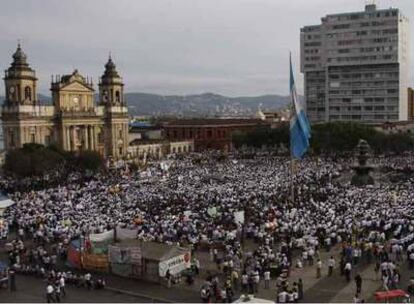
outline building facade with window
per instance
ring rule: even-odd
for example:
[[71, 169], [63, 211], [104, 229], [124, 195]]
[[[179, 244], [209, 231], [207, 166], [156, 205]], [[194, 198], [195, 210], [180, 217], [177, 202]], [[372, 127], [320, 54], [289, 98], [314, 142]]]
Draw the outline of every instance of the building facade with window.
[[357, 121], [371, 123], [379, 123], [389, 121], [408, 120], [407, 92], [409, 77], [409, 21], [397, 8], [377, 9], [376, 5], [372, 4], [366, 6], [364, 11], [323, 16], [321, 24], [312, 26], [306, 26], [301, 29], [301, 71], [304, 75], [304, 92], [308, 117], [313, 122], [340, 121]]
[[[224, 152], [229, 152], [233, 150], [232, 138], [234, 134], [247, 132], [262, 128], [263, 129], [270, 129], [271, 123], [260, 119], [181, 119], [179, 120], [170, 121], [162, 123], [166, 139], [172, 142], [190, 141], [194, 141], [194, 150], [197, 152], [201, 152], [207, 150], [220, 150]], [[171, 149], [175, 149], [173, 143]]]
[[27, 143], [36, 143], [48, 146], [53, 144], [66, 151], [78, 152], [88, 150], [96, 151], [106, 158], [120, 159], [126, 156], [128, 144], [128, 112], [123, 93], [123, 82], [111, 58], [106, 63], [104, 73], [99, 82], [99, 102], [95, 102], [95, 92], [92, 80], [84, 77], [76, 70], [72, 74], [61, 76], [52, 76], [51, 90], [52, 94], [52, 105], [42, 105], [37, 96], [37, 80], [35, 71], [27, 64], [27, 57], [19, 45], [13, 56], [13, 61], [10, 67], [5, 72], [4, 80], [5, 84], [5, 101], [2, 107], [1, 117], [2, 121], [5, 150], [9, 151], [21, 147]]

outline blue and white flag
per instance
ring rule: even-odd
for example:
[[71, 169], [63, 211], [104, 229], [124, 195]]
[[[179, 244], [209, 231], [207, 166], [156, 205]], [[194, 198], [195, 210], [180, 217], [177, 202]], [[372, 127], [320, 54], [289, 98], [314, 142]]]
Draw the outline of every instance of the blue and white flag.
[[290, 90], [292, 106], [291, 110], [290, 131], [290, 144], [292, 156], [296, 159], [301, 159], [308, 149], [309, 147], [309, 140], [311, 136], [311, 132], [310, 125], [305, 112], [304, 108], [302, 104], [299, 100], [297, 94], [294, 80], [291, 57], [290, 59]]

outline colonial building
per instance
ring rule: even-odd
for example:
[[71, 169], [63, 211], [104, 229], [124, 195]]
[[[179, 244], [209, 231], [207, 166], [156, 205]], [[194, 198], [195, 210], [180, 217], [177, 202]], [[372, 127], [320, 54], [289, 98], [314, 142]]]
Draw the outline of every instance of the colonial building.
[[182, 119], [180, 120], [164, 122], [163, 126], [166, 138], [171, 141], [194, 141], [194, 150], [197, 152], [208, 150], [219, 150], [226, 152], [233, 150], [232, 139], [234, 133], [242, 133], [252, 131], [259, 128], [270, 128], [270, 123], [259, 119]]
[[99, 100], [96, 104], [94, 86], [91, 79], [85, 78], [76, 69], [72, 74], [61, 76], [52, 76], [51, 90], [52, 94], [52, 105], [42, 105], [37, 96], [37, 80], [35, 72], [28, 64], [26, 56], [19, 44], [13, 56], [13, 61], [9, 69], [5, 71], [5, 101], [2, 107], [2, 116], [5, 150], [9, 151], [21, 147], [26, 143], [39, 143], [47, 146], [53, 144], [66, 151], [78, 152], [88, 150], [98, 151], [103, 157], [118, 159], [126, 156], [128, 144], [128, 111], [123, 95], [123, 82], [116, 69], [115, 65], [110, 57], [105, 66], [105, 71], [99, 82]]

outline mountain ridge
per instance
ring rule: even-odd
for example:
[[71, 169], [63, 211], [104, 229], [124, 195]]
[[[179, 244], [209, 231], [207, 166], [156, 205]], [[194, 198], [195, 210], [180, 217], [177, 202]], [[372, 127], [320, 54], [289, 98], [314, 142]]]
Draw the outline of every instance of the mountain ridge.
[[[285, 108], [290, 102], [290, 96], [286, 96], [273, 94], [254, 96], [245, 96], [231, 97], [209, 92], [199, 94], [181, 95], [162, 95], [153, 93], [139, 92], [132, 92], [130, 93], [125, 93], [125, 99], [127, 103], [130, 115], [135, 116], [143, 115], [156, 116], [170, 115], [177, 116], [191, 116], [195, 117], [200, 116], [206, 117], [229, 116], [244, 116], [253, 115], [258, 111], [259, 107], [264, 111], [276, 111]], [[39, 93], [39, 99], [43, 105], [51, 104], [51, 97]], [[3, 103], [5, 97], [0, 95], [0, 102]]]

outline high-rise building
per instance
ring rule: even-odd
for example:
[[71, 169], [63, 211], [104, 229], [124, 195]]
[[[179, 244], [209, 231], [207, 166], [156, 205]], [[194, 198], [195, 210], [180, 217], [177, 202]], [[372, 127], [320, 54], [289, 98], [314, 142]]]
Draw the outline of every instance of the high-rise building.
[[366, 11], [328, 15], [322, 18], [321, 24], [312, 26], [306, 26], [301, 29], [301, 70], [304, 75], [304, 92], [308, 117], [313, 122], [340, 121], [355, 121], [371, 123], [378, 123], [388, 121], [408, 120], [407, 98], [409, 57], [409, 21], [397, 8], [377, 9], [376, 5], [371, 4], [364, 7]]
[[36, 143], [46, 145], [54, 145], [66, 151], [78, 152], [88, 150], [96, 151], [106, 158], [120, 159], [127, 156], [128, 140], [128, 110], [123, 95], [123, 83], [111, 58], [109, 58], [99, 84], [100, 94], [100, 101], [96, 105], [94, 87], [91, 79], [83, 77], [76, 69], [72, 74], [52, 77], [51, 89], [53, 105], [45, 105], [38, 100], [37, 89], [37, 80], [35, 72], [28, 64], [26, 55], [19, 44], [17, 49], [13, 56], [13, 61], [10, 67], [5, 72], [5, 101], [1, 109], [4, 142], [6, 151], [20, 148], [27, 143]]
[[408, 89], [408, 99], [407, 103], [408, 109], [408, 117], [407, 119], [411, 121], [414, 120], [414, 89], [410, 87]]

